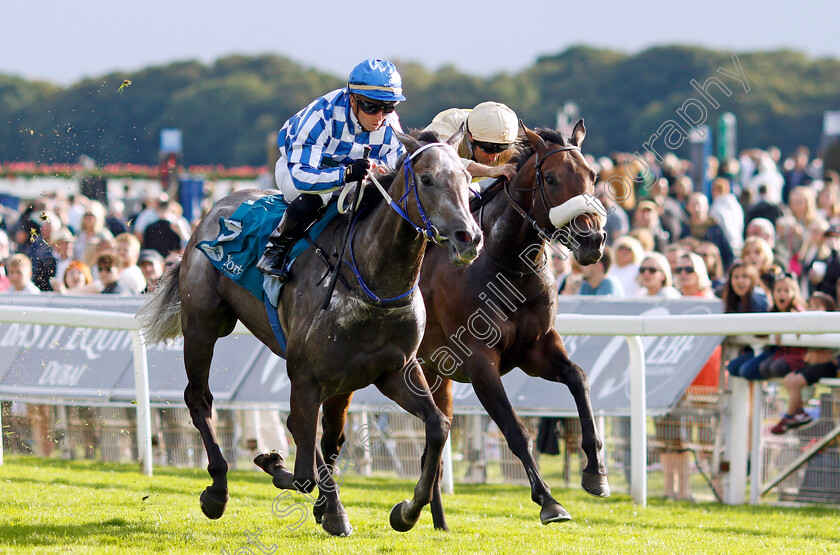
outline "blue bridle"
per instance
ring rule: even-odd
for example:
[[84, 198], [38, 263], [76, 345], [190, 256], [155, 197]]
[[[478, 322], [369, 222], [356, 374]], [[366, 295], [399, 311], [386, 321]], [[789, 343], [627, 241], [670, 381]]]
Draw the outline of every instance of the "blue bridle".
[[[410, 185], [399, 201], [394, 201], [388, 193], [376, 179], [373, 172], [369, 172], [368, 176], [383, 196], [388, 205], [414, 228], [417, 233], [422, 235], [426, 241], [432, 241], [438, 244], [448, 239], [441, 235], [425, 214], [417, 189], [417, 180], [412, 163], [415, 158], [426, 149], [439, 146], [448, 147], [447, 143], [428, 143], [421, 147], [409, 156], [403, 163], [404, 179], [405, 183]], [[382, 299], [375, 295], [365, 282], [359, 271], [355, 258], [353, 243], [356, 223], [359, 217], [359, 213], [357, 213], [351, 225], [350, 238], [349, 244], [350, 248], [351, 262], [341, 261], [348, 265], [356, 277], [360, 287], [364, 293], [377, 302], [383, 303], [402, 299], [412, 294], [417, 288], [417, 283], [408, 291], [398, 296], [386, 299]], [[412, 191], [424, 228], [417, 225], [407, 216], [408, 198]], [[399, 204], [405, 203], [405, 209]]]

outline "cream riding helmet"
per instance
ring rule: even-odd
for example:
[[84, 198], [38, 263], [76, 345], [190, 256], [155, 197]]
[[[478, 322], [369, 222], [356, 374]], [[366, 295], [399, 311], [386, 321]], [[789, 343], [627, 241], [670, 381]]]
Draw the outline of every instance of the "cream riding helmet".
[[507, 148], [515, 142], [518, 134], [518, 120], [514, 111], [502, 103], [488, 101], [477, 105], [469, 114], [467, 118], [467, 130], [472, 136], [473, 142], [490, 143]]

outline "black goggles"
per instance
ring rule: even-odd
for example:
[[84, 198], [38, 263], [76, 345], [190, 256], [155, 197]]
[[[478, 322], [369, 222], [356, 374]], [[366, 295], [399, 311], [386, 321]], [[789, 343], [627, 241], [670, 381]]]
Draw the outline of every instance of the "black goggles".
[[502, 152], [506, 150], [512, 146], [511, 144], [491, 143], [478, 141], [473, 140], [473, 145], [488, 154], [497, 154]]
[[377, 102], [369, 100], [356, 96], [356, 103], [363, 112], [370, 115], [374, 115], [382, 112], [387, 115], [395, 111], [396, 106], [396, 102]]

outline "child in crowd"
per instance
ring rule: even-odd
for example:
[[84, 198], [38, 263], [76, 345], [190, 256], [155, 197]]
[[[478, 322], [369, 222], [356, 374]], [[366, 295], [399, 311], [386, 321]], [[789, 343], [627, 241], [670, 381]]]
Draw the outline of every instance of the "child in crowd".
[[10, 257], [6, 262], [6, 273], [10, 282], [10, 286], [5, 293], [16, 293], [37, 294], [41, 292], [39, 288], [32, 282], [32, 263], [29, 257], [23, 254], [18, 253]]
[[62, 294], [74, 294], [85, 293], [85, 287], [91, 285], [93, 282], [92, 274], [88, 266], [82, 262], [77, 260], [71, 260], [65, 271], [62, 279], [54, 278], [51, 281], [53, 290]]
[[[762, 379], [768, 379], [784, 377], [791, 372], [800, 370], [804, 364], [805, 347], [794, 347], [780, 346], [769, 360], [766, 360], [759, 365], [759, 372]], [[802, 300], [799, 287], [798, 279], [794, 274], [786, 273], [777, 276], [773, 286], [773, 295], [774, 307], [772, 312], [799, 312], [805, 310], [805, 304]], [[776, 335], [776, 342], [780, 342], [780, 336]]]
[[774, 264], [774, 257], [772, 248], [767, 241], [760, 237], [749, 237], [745, 240], [741, 255], [741, 259], [746, 263], [755, 267], [762, 284], [769, 293], [772, 289], [775, 274], [781, 269]]
[[[802, 389], [815, 383], [824, 378], [836, 377], [840, 366], [837, 359], [833, 358], [836, 353], [832, 349], [816, 348], [808, 348], [804, 356], [804, 366], [785, 375], [784, 380], [784, 385], [789, 394], [787, 410], [776, 425], [771, 428], [771, 433], [777, 435], [783, 434], [789, 430], [801, 427], [812, 422], [812, 418], [803, 408]], [[815, 292], [808, 301], [808, 311], [835, 311], [835, 300], [829, 295], [819, 292]]]
[[[804, 364], [803, 359], [805, 349], [800, 347], [788, 347], [768, 346], [759, 356], [748, 353], [734, 359], [727, 364], [730, 375], [752, 380], [759, 380], [783, 376], [792, 371], [798, 370]], [[773, 284], [772, 291], [773, 307], [770, 312], [798, 312], [804, 310], [804, 304], [801, 298], [797, 278], [791, 274], [778, 274]]]

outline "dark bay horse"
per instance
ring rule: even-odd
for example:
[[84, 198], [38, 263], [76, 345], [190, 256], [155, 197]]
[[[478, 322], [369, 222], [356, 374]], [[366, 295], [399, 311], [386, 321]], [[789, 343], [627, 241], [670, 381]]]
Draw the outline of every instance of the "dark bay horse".
[[[295, 262], [294, 274], [281, 290], [278, 317], [287, 338], [287, 366], [291, 387], [290, 412], [287, 423], [297, 446], [294, 474], [285, 468], [281, 453], [259, 455], [254, 461], [272, 476], [275, 487], [310, 493], [316, 484], [327, 502], [319, 504], [321, 526], [331, 534], [345, 536], [352, 531], [332, 474], [336, 457], [325, 459], [315, 444], [319, 406], [334, 395], [345, 395], [372, 384], [410, 413], [425, 421], [427, 454], [433, 463], [420, 477], [412, 500], [398, 503], [391, 512], [391, 525], [404, 532], [418, 521], [422, 507], [429, 502], [450, 422], [435, 405], [416, 357], [425, 321], [425, 310], [417, 284], [428, 238], [447, 247], [449, 262], [462, 266], [472, 263], [482, 246], [482, 235], [468, 208], [468, 177], [452, 145], [461, 139], [424, 144], [408, 136], [399, 137], [410, 154], [391, 177], [388, 193], [395, 198], [406, 197], [403, 217], [387, 202], [370, 203], [366, 217], [355, 222], [348, 249], [363, 286], [349, 290], [340, 284], [334, 291], [328, 311], [320, 308], [327, 286], [325, 265], [311, 248]], [[212, 483], [200, 496], [202, 511], [210, 518], [221, 518], [228, 500], [227, 465], [217, 441], [211, 419], [212, 399], [208, 379], [214, 343], [231, 332], [238, 320], [275, 353], [281, 353], [262, 301], [218, 271], [196, 247], [197, 242], [217, 238], [220, 218], [229, 218], [240, 204], [270, 193], [251, 190], [234, 193], [220, 200], [201, 221], [188, 244], [181, 264], [169, 270], [163, 283], [139, 313], [147, 341], [156, 342], [184, 335], [184, 362], [188, 378], [185, 400], [193, 422], [203, 438]], [[335, 218], [318, 240], [332, 261], [337, 261], [347, 219]], [[357, 282], [357, 277], [341, 264], [344, 284]], [[365, 294], [361, 289], [375, 293], [377, 299]]]
[[[528, 430], [517, 417], [500, 378], [517, 366], [529, 375], [565, 384], [573, 395], [581, 421], [583, 449], [588, 459], [581, 478], [584, 490], [598, 497], [611, 494], [601, 453], [602, 441], [595, 426], [586, 373], [569, 359], [554, 323], [557, 312], [557, 292], [554, 278], [548, 267], [546, 253], [551, 238], [567, 246], [583, 266], [600, 260], [606, 237], [602, 224], [607, 212], [594, 197], [594, 180], [596, 176], [579, 149], [586, 135], [582, 119], [568, 139], [554, 130], [539, 130], [538, 134], [522, 126], [527, 137], [513, 160], [519, 171], [509, 184], [498, 183], [483, 195], [482, 206], [473, 212], [485, 235], [485, 250], [471, 267], [452, 271], [435, 250], [429, 249], [421, 273], [421, 286], [427, 313], [427, 326], [419, 354], [438, 407], [451, 419], [453, 414], [452, 381], [470, 382], [485, 409], [504, 434], [512, 452], [520, 459], [530, 480], [532, 499], [541, 507], [540, 518], [544, 524], [572, 519], [569, 514], [552, 496], [537, 467]], [[446, 529], [439, 480], [435, 482], [431, 507], [435, 528]], [[342, 422], [350, 397], [333, 399], [324, 414]], [[330, 439], [339, 443], [330, 447], [326, 433], [321, 442], [325, 454], [337, 452], [344, 438]]]

